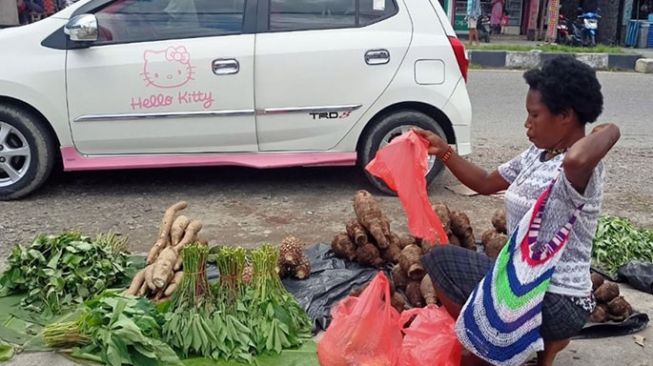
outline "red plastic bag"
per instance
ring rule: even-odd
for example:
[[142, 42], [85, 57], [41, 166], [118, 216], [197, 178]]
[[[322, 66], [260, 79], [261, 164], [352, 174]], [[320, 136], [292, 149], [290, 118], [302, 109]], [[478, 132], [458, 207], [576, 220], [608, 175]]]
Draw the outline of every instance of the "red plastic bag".
[[397, 192], [408, 219], [408, 226], [412, 235], [433, 242], [437, 240], [441, 243], [447, 243], [448, 239], [440, 219], [433, 210], [428, 198], [425, 176], [428, 170], [428, 141], [411, 131], [396, 138], [389, 144], [378, 151], [375, 157], [366, 167], [367, 171], [383, 180], [389, 188]]
[[359, 297], [347, 297], [336, 306], [332, 312], [333, 319], [324, 336], [318, 345], [318, 358], [321, 366], [397, 366], [402, 344], [402, 336], [398, 311], [391, 306], [390, 299], [390, 283], [383, 272], [379, 272]]
[[404, 338], [400, 357], [399, 366], [460, 366], [462, 348], [456, 336], [455, 329], [455, 321], [444, 308], [430, 305], [425, 308], [418, 308], [405, 311], [401, 314], [400, 324], [404, 325], [414, 318], [409, 327], [404, 330]]

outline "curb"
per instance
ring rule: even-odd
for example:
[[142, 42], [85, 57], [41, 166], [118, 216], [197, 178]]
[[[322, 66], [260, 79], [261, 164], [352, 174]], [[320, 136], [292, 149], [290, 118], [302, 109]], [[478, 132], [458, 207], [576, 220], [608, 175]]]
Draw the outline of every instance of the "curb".
[[633, 54], [629, 54], [585, 53], [572, 54], [564, 53], [546, 53], [536, 50], [528, 52], [469, 50], [470, 63], [485, 68], [529, 69], [540, 66], [546, 61], [554, 57], [564, 55], [572, 55], [581, 61], [589, 65], [596, 70], [612, 70], [635, 71], [635, 66], [638, 59], [642, 58], [642, 55]]

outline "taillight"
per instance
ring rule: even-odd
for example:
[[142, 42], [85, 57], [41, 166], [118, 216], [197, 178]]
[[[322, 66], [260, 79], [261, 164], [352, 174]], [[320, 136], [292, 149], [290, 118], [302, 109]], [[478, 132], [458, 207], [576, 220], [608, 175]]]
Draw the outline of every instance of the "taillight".
[[448, 36], [455, 55], [463, 78], [467, 81], [467, 77], [469, 65], [469, 61], [467, 57], [464, 45], [457, 37], [453, 36]]

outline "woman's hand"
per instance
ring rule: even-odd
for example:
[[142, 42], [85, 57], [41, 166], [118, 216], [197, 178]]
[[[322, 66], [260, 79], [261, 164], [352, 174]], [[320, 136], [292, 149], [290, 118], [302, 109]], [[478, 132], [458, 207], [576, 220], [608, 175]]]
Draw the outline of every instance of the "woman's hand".
[[428, 153], [431, 155], [440, 156], [447, 152], [449, 146], [447, 142], [446, 142], [439, 136], [433, 132], [419, 128], [412, 129], [419, 135], [426, 139], [429, 143]]

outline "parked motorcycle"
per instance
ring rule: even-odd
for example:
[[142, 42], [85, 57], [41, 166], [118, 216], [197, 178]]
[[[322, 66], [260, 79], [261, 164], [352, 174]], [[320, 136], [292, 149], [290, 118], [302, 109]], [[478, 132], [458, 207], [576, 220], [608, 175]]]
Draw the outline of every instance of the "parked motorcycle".
[[567, 28], [568, 36], [566, 39], [566, 44], [574, 46], [596, 47], [596, 37], [598, 30], [598, 20], [602, 17], [596, 12], [587, 12], [579, 15], [575, 21], [567, 21]]

